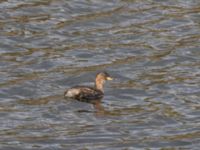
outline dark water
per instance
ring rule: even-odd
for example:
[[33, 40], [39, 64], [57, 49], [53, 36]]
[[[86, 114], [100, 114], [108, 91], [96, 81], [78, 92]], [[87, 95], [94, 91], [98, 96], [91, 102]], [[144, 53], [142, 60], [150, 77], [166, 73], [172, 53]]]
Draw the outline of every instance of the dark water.
[[[115, 149], [160, 149], [164, 150], [173, 149], [191, 149], [198, 150], [200, 146], [200, 29], [200, 0], [194, 0], [90, 0], [73, 0], [69, 1], [61, 0], [31, 1], [27, 0], [0, 0], [0, 117], [0, 150], [16, 149], [20, 150], [37, 149], [45, 150], [54, 149], [82, 149], [86, 150]], [[66, 88], [79, 84], [87, 84], [92, 85], [96, 73], [104, 69], [116, 79], [106, 84], [105, 89], [105, 96], [101, 104], [102, 110], [95, 108], [90, 104], [67, 100], [62, 97]]]

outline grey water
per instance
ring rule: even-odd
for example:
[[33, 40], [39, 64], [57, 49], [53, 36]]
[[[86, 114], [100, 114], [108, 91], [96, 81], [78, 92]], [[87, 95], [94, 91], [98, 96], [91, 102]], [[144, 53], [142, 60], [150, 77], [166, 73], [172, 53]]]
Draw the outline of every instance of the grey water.
[[[0, 7], [0, 140], [0, 149], [5, 150], [13, 149], [18, 150], [47, 150], [51, 149], [62, 150], [66, 149], [95, 150], [105, 149], [110, 150], [152, 149], [161, 150], [189, 149], [198, 150], [200, 146], [200, 0], [81, 0], [48, 0], [44, 1], [14, 0], [0, 0]], [[63, 94], [66, 89], [75, 85], [94, 85], [95, 74], [101, 71], [107, 71], [115, 80], [105, 83], [105, 95], [100, 104], [102, 109], [98, 109], [91, 104], [64, 99]]]

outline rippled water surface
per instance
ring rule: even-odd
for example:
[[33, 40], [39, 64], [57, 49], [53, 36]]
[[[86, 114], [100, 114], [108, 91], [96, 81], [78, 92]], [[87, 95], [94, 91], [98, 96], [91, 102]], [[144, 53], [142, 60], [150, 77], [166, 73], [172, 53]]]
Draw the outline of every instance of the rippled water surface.
[[[81, 0], [47, 0], [43, 1], [19, 0], [0, 0], [0, 111], [0, 150], [16, 149], [23, 150], [75, 149], [94, 150], [106, 149], [111, 150], [120, 149], [191, 149], [198, 150], [200, 146], [200, 48], [200, 0]], [[91, 104], [64, 99], [63, 94], [66, 89], [77, 84], [86, 85], [92, 85], [96, 73], [105, 70], [116, 79], [105, 84], [105, 97], [99, 105], [100, 109]]]

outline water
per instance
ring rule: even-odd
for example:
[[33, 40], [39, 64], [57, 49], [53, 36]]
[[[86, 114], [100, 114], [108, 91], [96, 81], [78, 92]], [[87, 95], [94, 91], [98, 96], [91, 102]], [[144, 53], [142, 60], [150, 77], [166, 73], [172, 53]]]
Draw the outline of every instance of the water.
[[[200, 145], [200, 104], [199, 100], [200, 94], [200, 5], [199, 0], [169, 0], [165, 1], [155, 0], [120, 0], [114, 1], [100, 0], [66, 1], [62, 0], [32, 1], [27, 0], [15, 1], [4, 0], [0, 2], [0, 80], [0, 149], [4, 150], [13, 149], [25, 150], [29, 149], [33, 150], [39, 149], [43, 150], [50, 149], [89, 149], [93, 150], [108, 149], [191, 149], [198, 150]], [[75, 85], [92, 85], [96, 73], [105, 70], [114, 77], [114, 81], [105, 84], [105, 96], [100, 105], [101, 109], [96, 108], [91, 104], [63, 99], [63, 94], [66, 89]]]

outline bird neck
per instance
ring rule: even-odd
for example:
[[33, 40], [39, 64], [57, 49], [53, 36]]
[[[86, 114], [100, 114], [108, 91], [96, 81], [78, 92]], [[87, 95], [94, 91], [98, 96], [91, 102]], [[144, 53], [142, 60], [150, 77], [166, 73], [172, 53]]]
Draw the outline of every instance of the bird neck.
[[95, 88], [101, 91], [102, 93], [103, 91], [104, 80], [102, 80], [96, 79], [95, 82]]

